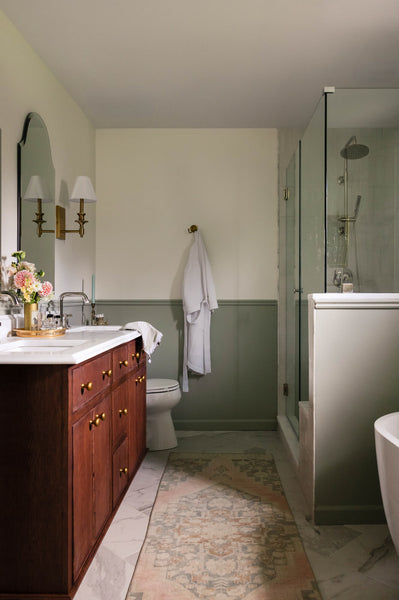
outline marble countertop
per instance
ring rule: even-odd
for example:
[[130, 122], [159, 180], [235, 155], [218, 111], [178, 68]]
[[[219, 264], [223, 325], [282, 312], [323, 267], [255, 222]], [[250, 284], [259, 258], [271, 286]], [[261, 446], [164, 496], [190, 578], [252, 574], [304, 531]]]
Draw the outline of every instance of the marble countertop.
[[8, 337], [0, 340], [0, 364], [78, 364], [115, 347], [139, 337], [140, 332], [132, 330], [125, 330], [118, 326], [87, 326], [68, 329], [64, 335], [53, 337], [34, 337], [30, 338], [18, 337]]

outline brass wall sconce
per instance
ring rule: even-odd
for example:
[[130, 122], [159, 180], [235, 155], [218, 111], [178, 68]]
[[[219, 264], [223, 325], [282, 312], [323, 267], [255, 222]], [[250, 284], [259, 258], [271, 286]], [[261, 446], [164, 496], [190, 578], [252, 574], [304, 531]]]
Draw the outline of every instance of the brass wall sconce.
[[43, 233], [54, 233], [54, 229], [51, 230], [43, 229], [43, 224], [47, 222], [44, 218], [44, 214], [42, 208], [42, 203], [48, 203], [52, 202], [50, 195], [45, 182], [40, 175], [33, 175], [30, 179], [23, 198], [24, 201], [33, 202], [37, 202], [37, 207], [36, 218], [32, 221], [37, 224], [37, 236], [41, 237]]
[[84, 237], [84, 225], [89, 222], [85, 219], [84, 204], [85, 202], [90, 203], [96, 202], [96, 195], [90, 179], [88, 176], [78, 176], [73, 189], [70, 200], [72, 202], [80, 202], [79, 211], [77, 214], [79, 218], [74, 221], [79, 224], [79, 229], [65, 229], [65, 208], [61, 206], [56, 205], [56, 235], [57, 239], [65, 240], [65, 233], [79, 233], [80, 237]]

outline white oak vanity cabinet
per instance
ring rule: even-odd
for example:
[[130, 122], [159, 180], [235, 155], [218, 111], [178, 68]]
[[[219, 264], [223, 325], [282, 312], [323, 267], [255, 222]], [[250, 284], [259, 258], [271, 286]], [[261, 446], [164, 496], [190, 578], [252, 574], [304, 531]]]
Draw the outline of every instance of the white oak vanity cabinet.
[[114, 514], [146, 451], [145, 434], [145, 398], [146, 358], [142, 348], [142, 339], [138, 337], [79, 364], [0, 364], [1, 385], [0, 486], [1, 491], [0, 510], [0, 598], [27, 600], [55, 599], [70, 600], [74, 595]]

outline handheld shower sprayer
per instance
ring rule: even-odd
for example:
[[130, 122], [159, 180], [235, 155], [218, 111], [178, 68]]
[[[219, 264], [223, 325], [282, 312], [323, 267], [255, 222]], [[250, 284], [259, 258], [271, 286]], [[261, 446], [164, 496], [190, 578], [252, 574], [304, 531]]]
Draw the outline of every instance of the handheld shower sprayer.
[[343, 216], [338, 218], [339, 223], [340, 222], [347, 223], [356, 222], [359, 210], [362, 197], [361, 195], [357, 195], [357, 198], [354, 212], [353, 216], [349, 217], [350, 216]]

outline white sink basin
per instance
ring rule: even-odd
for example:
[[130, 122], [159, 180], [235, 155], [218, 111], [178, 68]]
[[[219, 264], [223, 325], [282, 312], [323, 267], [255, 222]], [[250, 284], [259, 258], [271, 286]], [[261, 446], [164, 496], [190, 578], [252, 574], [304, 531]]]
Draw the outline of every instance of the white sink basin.
[[106, 325], [92, 326], [86, 325], [88, 326], [82, 326], [72, 327], [71, 329], [67, 330], [67, 334], [69, 332], [90, 332], [97, 333], [103, 331], [118, 331], [122, 329], [122, 326], [118, 325]]
[[58, 339], [21, 339], [13, 340], [4, 345], [0, 345], [0, 352], [15, 353], [36, 353], [61, 352], [72, 347], [85, 343], [85, 340], [73, 339], [68, 340], [63, 337], [62, 339], [56, 338]]

